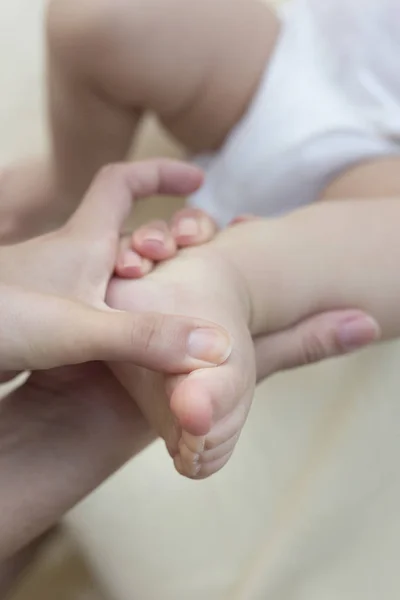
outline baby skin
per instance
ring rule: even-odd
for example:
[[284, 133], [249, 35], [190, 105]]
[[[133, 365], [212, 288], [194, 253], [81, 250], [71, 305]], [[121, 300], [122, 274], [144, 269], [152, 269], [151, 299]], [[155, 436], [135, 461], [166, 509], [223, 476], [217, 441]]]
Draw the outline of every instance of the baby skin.
[[[233, 351], [224, 364], [211, 368], [200, 369], [187, 375], [163, 375], [141, 368], [133, 368], [128, 362], [110, 365], [114, 373], [137, 402], [146, 419], [164, 440], [178, 472], [192, 478], [204, 478], [214, 473], [225, 465], [233, 451], [247, 416], [255, 389], [256, 375], [254, 348], [250, 328], [251, 306], [245, 283], [241, 275], [230, 262], [206, 245], [182, 250], [172, 261], [165, 261], [144, 278], [134, 281], [125, 278], [143, 275], [139, 265], [142, 260], [146, 270], [151, 269], [154, 260], [173, 256], [178, 246], [197, 244], [196, 227], [203, 228], [211, 238], [215, 228], [211, 219], [198, 211], [193, 215], [192, 209], [186, 209], [174, 220], [193, 234], [181, 237], [172, 223], [171, 230], [158, 221], [135, 232], [130, 247], [123, 243], [116, 268], [119, 277], [113, 278], [108, 290], [107, 301], [113, 308], [134, 311], [157, 311], [171, 314], [192, 315], [212, 321], [224, 327], [232, 336]], [[160, 235], [157, 244], [154, 238], [157, 231]]]

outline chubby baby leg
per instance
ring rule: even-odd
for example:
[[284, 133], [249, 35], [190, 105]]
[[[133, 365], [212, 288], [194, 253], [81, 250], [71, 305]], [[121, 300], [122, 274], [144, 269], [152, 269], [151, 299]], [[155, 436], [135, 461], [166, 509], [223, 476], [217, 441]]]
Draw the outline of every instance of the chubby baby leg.
[[173, 136], [191, 151], [209, 150], [218, 147], [245, 111], [256, 89], [274, 46], [278, 31], [278, 23], [273, 12], [257, 0], [51, 0], [47, 21], [48, 39], [50, 110], [56, 175], [64, 199], [72, 203], [77, 202], [97, 170], [105, 164], [123, 159], [129, 150], [133, 135], [143, 113], [148, 110], [154, 112]]

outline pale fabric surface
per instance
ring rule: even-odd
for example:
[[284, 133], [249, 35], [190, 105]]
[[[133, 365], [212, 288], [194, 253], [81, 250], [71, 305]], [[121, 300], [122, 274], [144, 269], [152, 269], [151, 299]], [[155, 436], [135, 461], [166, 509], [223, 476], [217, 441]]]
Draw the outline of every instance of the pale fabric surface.
[[317, 200], [322, 192], [343, 169], [378, 158], [399, 155], [400, 92], [397, 63], [400, 40], [395, 15], [398, 10], [397, 0], [317, 0], [294, 0], [281, 6], [282, 29], [272, 57], [265, 67], [265, 72], [246, 114], [233, 129], [221, 148], [214, 152], [204, 153], [194, 158], [206, 173], [204, 185], [189, 198], [189, 203], [207, 211], [222, 225], [226, 225], [239, 214], [244, 212], [261, 216], [269, 216], [286, 213]]
[[[70, 514], [67, 523], [92, 567], [105, 594], [116, 600], [244, 600], [372, 600], [399, 597], [398, 558], [400, 551], [400, 477], [398, 468], [400, 407], [399, 345], [395, 344], [344, 360], [273, 378], [260, 388], [242, 440], [228, 468], [207, 482], [194, 483], [176, 477], [160, 443], [142, 454]], [[39, 110], [41, 100], [39, 38], [40, 0], [2, 0], [0, 16], [0, 81], [3, 92], [0, 98], [0, 159], [4, 161], [45, 145]], [[50, 560], [24, 587], [15, 600], [37, 600], [45, 600], [56, 597], [61, 599], [100, 598], [90, 585], [83, 564], [73, 557], [73, 548], [60, 546], [65, 558], [56, 569]], [[141, 148], [144, 154], [161, 147], [152, 135], [152, 143]]]

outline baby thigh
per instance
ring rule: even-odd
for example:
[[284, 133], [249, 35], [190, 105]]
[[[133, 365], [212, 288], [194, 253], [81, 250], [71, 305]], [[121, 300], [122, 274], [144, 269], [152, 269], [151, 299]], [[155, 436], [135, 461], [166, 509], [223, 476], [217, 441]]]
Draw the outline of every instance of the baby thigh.
[[[98, 152], [99, 160], [121, 160], [121, 156], [112, 157], [111, 153], [120, 154], [127, 149], [129, 138], [140, 115], [147, 109], [154, 111], [170, 132], [191, 151], [209, 150], [218, 147], [245, 111], [258, 85], [276, 41], [279, 26], [276, 16], [265, 4], [254, 0], [52, 0], [48, 16], [50, 82], [53, 110], [65, 111], [65, 136], [73, 121], [90, 136], [96, 137], [98, 128], [107, 130], [109, 153]], [[56, 126], [60, 127], [61, 115], [55, 117]], [[87, 137], [81, 135], [82, 141], [87, 143]], [[92, 95], [100, 102], [95, 103]]]
[[367, 161], [354, 165], [343, 171], [332, 181], [324, 191], [322, 195], [322, 199], [351, 198], [363, 198], [396, 197], [400, 196], [400, 181], [399, 177], [400, 159], [398, 156], [389, 156]]

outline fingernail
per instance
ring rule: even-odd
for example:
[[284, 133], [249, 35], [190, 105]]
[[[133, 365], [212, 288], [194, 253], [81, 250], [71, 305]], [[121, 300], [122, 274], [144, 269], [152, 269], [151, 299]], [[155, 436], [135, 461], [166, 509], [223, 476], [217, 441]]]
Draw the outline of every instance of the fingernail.
[[122, 263], [124, 268], [140, 268], [142, 265], [142, 261], [141, 257], [136, 254], [132, 252], [126, 252], [123, 258], [123, 262]]
[[178, 222], [177, 227], [177, 231], [179, 236], [186, 236], [190, 237], [197, 236], [199, 232], [199, 226], [197, 221], [193, 218], [183, 218]]
[[232, 346], [230, 338], [227, 335], [216, 329], [199, 328], [193, 331], [189, 336], [187, 348], [188, 353], [192, 358], [203, 361], [212, 365], [219, 365], [226, 361], [230, 355], [232, 350]]
[[165, 234], [164, 232], [160, 230], [155, 229], [153, 230], [149, 230], [146, 234], [144, 240], [153, 242], [164, 243], [165, 239]]
[[349, 352], [359, 349], [377, 340], [380, 335], [380, 329], [378, 323], [373, 318], [366, 316], [356, 316], [340, 324], [337, 333], [337, 338], [343, 350]]

